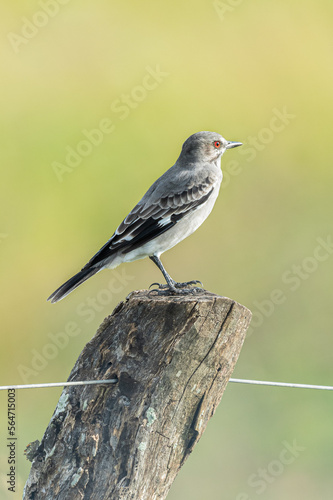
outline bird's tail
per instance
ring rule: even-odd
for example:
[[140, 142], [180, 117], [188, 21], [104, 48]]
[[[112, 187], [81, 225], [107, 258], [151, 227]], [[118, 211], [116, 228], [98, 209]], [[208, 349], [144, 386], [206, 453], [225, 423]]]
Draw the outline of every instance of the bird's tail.
[[86, 269], [83, 269], [67, 281], [62, 285], [54, 292], [49, 296], [47, 300], [53, 303], [57, 302], [66, 296], [76, 288], [82, 283], [95, 274], [102, 268], [100, 267], [91, 267]]

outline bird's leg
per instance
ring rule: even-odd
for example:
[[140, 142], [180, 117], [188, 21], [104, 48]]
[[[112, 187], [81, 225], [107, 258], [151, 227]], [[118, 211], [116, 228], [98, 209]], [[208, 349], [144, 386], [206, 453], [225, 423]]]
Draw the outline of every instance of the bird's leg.
[[165, 269], [161, 261], [157, 256], [154, 255], [149, 257], [157, 266], [159, 268], [163, 275], [167, 283], [167, 285], [163, 285], [159, 283], [153, 283], [153, 285], [157, 285], [160, 289], [164, 288], [168, 288], [173, 292], [177, 292], [176, 287], [176, 283], [170, 276]]
[[155, 255], [149, 257], [158, 267], [162, 273], [168, 285], [164, 285], [159, 283], [154, 283], [150, 286], [157, 285], [159, 290], [167, 289], [173, 293], [180, 293], [185, 294], [190, 293], [194, 293], [203, 289], [197, 287], [195, 288], [188, 288], [192, 285], [202, 284], [199, 280], [194, 280], [187, 282], [180, 283], [173, 280], [167, 272], [162, 263], [160, 259]]

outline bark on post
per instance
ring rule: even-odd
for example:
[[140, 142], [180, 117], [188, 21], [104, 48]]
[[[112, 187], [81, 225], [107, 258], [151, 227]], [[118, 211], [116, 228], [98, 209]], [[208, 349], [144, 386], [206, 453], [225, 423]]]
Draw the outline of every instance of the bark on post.
[[201, 295], [183, 296], [157, 296], [146, 291], [136, 291], [116, 307], [112, 315], [106, 318], [91, 341], [85, 346], [70, 375], [69, 381], [118, 378], [117, 384], [64, 388], [55, 411], [34, 457], [30, 474], [25, 487], [24, 499], [91, 500], [152, 500], [165, 498], [179, 470], [201, 436], [221, 399], [240, 352], [251, 316], [250, 310], [232, 300], [203, 291]]

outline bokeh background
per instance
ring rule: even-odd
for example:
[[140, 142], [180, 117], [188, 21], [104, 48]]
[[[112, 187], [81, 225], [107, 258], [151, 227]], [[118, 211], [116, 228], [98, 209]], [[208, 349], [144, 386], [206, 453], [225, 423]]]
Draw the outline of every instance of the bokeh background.
[[[332, 223], [333, 3], [328, 0], [251, 1], [136, 2], [21, 0], [1, 5], [0, 26], [1, 45], [0, 120], [1, 135], [0, 290], [1, 331], [0, 367], [1, 385], [65, 381], [83, 346], [90, 340], [100, 323], [131, 290], [143, 288], [162, 277], [148, 258], [96, 276], [56, 306], [46, 302], [47, 295], [84, 265], [106, 240], [154, 180], [175, 162], [184, 139], [200, 130], [218, 131], [228, 139], [242, 141], [245, 146], [227, 153], [222, 160], [224, 181], [220, 196], [209, 219], [195, 234], [163, 256], [169, 273], [178, 280], [201, 279], [205, 288], [243, 303], [254, 312], [253, 322], [233, 376], [239, 378], [333, 385], [332, 362], [332, 312], [333, 232]], [[331, 392], [249, 386], [229, 383], [221, 404], [203, 437], [176, 480], [169, 495], [170, 500], [225, 500], [333, 499], [333, 401]], [[41, 438], [59, 398], [61, 389], [20, 390], [17, 394], [17, 493], [7, 493], [6, 392], [1, 393], [0, 499], [20, 498], [31, 465], [22, 455], [28, 442]]]

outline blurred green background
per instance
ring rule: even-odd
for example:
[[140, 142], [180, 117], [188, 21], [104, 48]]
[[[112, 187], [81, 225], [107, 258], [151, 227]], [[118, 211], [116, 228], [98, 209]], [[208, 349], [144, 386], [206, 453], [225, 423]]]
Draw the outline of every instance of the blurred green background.
[[[245, 146], [227, 153], [222, 160], [224, 181], [220, 196], [208, 221], [192, 236], [163, 256], [166, 268], [176, 280], [200, 279], [208, 289], [241, 302], [254, 312], [253, 322], [233, 377], [332, 385], [332, 304], [333, 238], [332, 219], [333, 5], [331, 1], [282, 0], [278, 2], [229, 0], [222, 2], [134, 2], [19, 1], [1, 6], [0, 24], [1, 46], [1, 197], [0, 230], [1, 300], [1, 384], [56, 382], [65, 380], [84, 345], [90, 340], [100, 323], [131, 290], [143, 288], [162, 277], [148, 258], [96, 276], [60, 303], [52, 306], [45, 299], [59, 285], [82, 267], [107, 239], [154, 180], [175, 162], [184, 139], [200, 130], [218, 131], [229, 140], [242, 141]], [[229, 384], [220, 406], [203, 437], [176, 480], [169, 495], [170, 500], [225, 500], [333, 499], [332, 393], [326, 392]], [[22, 456], [26, 444], [42, 436], [58, 400], [61, 389], [24, 390], [17, 393], [18, 471], [17, 494], [7, 493], [6, 392], [1, 393], [0, 499], [20, 498], [31, 464]], [[280, 461], [286, 444], [297, 447], [287, 464]], [[53, 335], [65, 331], [66, 345], [56, 347]], [[91, 132], [102, 125], [103, 133]]]

